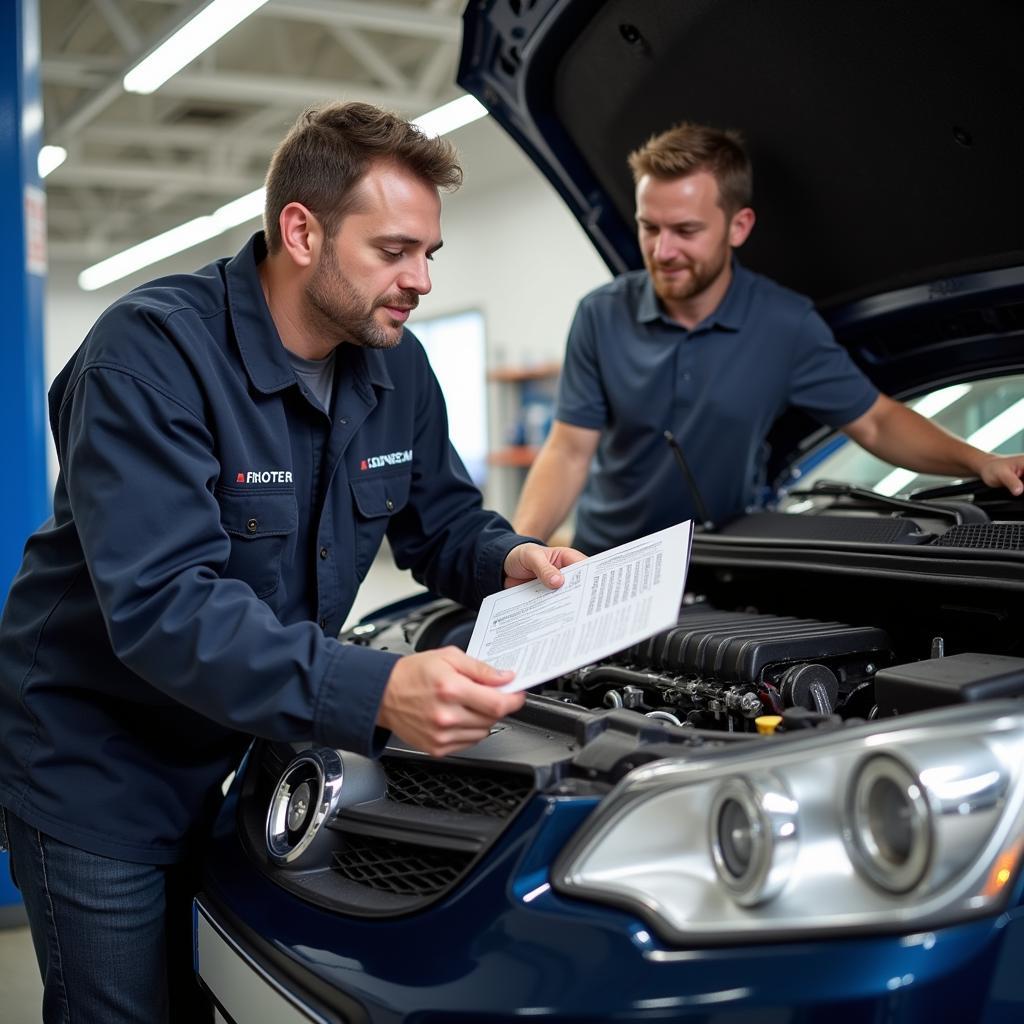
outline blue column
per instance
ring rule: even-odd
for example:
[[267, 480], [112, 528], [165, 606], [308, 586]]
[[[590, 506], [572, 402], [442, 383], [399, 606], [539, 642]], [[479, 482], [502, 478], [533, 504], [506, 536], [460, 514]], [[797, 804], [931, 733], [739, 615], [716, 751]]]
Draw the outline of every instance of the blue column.
[[[4, 227], [0, 250], [0, 478], [3, 482], [0, 504], [0, 592], [4, 597], [19, 565], [25, 539], [49, 514], [45, 434], [46, 424], [42, 325], [45, 281], [45, 199], [36, 167], [43, 121], [39, 74], [40, 50], [38, 0], [0, 0], [0, 222]], [[0, 856], [0, 923], [17, 914], [19, 898], [9, 879], [6, 853]]]

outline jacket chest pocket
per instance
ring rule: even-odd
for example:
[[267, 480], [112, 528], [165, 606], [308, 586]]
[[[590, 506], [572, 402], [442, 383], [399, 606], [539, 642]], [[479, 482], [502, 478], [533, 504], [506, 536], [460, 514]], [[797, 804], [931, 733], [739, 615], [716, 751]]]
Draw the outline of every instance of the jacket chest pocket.
[[247, 582], [258, 597], [264, 598], [275, 592], [280, 584], [283, 554], [290, 538], [294, 538], [297, 529], [298, 513], [294, 491], [268, 492], [237, 491], [219, 488], [217, 494], [223, 527], [230, 537], [231, 553], [222, 575]]
[[395, 476], [353, 480], [350, 482], [355, 512], [355, 568], [358, 579], [364, 579], [380, 546], [392, 516], [404, 508], [408, 501], [411, 479], [411, 473]]

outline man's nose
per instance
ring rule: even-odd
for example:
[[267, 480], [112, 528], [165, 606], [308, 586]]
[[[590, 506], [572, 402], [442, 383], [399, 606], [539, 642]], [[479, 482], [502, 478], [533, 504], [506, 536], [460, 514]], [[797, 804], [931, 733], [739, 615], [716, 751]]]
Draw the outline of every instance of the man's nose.
[[654, 259], [660, 262], [670, 261], [678, 254], [675, 242], [670, 232], [664, 231], [659, 231], [656, 237], [654, 245], [653, 254]]
[[414, 291], [418, 294], [424, 295], [430, 292], [432, 285], [430, 278], [428, 261], [424, 258], [409, 264], [404, 268], [397, 281], [398, 286], [404, 290]]

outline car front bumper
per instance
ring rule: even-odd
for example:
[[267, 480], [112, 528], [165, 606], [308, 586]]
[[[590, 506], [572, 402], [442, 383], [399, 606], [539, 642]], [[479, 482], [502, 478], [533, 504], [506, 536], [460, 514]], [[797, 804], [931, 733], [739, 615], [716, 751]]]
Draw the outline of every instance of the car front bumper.
[[548, 885], [548, 868], [558, 850], [582, 822], [586, 810], [570, 800], [536, 798], [482, 865], [454, 892], [421, 912], [385, 919], [355, 918], [315, 907], [273, 884], [244, 854], [233, 828], [221, 828], [213, 845], [205, 889], [196, 903], [196, 970], [226, 1015], [237, 1024], [320, 1021], [349, 1024], [440, 1024], [444, 1022], [491, 1024], [527, 1019], [578, 1024], [588, 1021], [674, 1021], [745, 1024], [955, 1021], [1006, 1024], [1024, 1019], [1024, 909], [923, 934], [867, 936], [712, 948], [673, 948], [661, 942], [646, 923], [623, 911], [561, 896]]

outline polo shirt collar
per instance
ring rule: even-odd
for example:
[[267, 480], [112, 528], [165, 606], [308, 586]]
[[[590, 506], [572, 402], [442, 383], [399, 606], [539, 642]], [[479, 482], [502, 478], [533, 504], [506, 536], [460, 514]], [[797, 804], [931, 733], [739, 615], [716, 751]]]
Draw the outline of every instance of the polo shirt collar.
[[[733, 331], [739, 330], [743, 325], [749, 304], [752, 276], [740, 263], [734, 252], [731, 256], [732, 279], [724, 298], [712, 313], [699, 324], [694, 327], [693, 331], [715, 327]], [[662, 308], [654, 290], [650, 274], [645, 271], [637, 305], [636, 317], [637, 323], [647, 323], [660, 319], [678, 326], [667, 315]]]
[[[296, 384], [296, 377], [267, 305], [257, 267], [268, 254], [264, 233], [260, 231], [255, 233], [226, 265], [226, 280], [229, 310], [243, 365], [254, 387], [264, 393], [272, 393]], [[382, 350], [358, 347], [358, 355], [353, 361], [371, 385], [390, 390], [394, 385]]]

